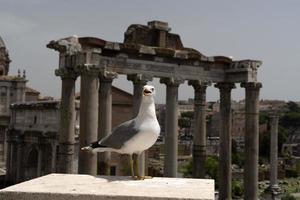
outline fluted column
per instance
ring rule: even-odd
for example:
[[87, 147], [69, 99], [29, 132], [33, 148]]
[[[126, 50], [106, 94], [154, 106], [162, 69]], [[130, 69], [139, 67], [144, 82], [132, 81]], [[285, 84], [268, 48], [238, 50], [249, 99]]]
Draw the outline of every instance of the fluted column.
[[[81, 77], [80, 100], [80, 148], [87, 146], [92, 142], [96, 141], [98, 137], [98, 94], [99, 84], [98, 80], [99, 72], [92, 66], [85, 66], [81, 68]], [[78, 170], [80, 174], [86, 174], [97, 175], [97, 154], [93, 154], [87, 151], [79, 151], [79, 163]]]
[[278, 114], [275, 113], [270, 116], [271, 134], [270, 154], [270, 184], [269, 188], [273, 195], [277, 195], [279, 190], [279, 186], [277, 181], [278, 173], [278, 124], [279, 118]]
[[232, 83], [218, 83], [214, 86], [219, 89], [220, 93], [220, 120], [221, 126], [220, 124], [219, 149], [219, 200], [231, 199], [231, 181], [232, 177], [231, 166], [231, 124], [232, 120], [231, 101], [231, 90], [236, 86]]
[[172, 78], [162, 78], [159, 82], [166, 84], [167, 88], [166, 95], [166, 117], [165, 140], [165, 147], [164, 172], [164, 176], [167, 177], [175, 177], [177, 176], [178, 160], [178, 89], [179, 85], [184, 82], [181, 80], [176, 80]]
[[[127, 76], [127, 79], [133, 82], [134, 89], [133, 94], [133, 116], [136, 117], [139, 111], [140, 106], [142, 97], [142, 92], [143, 86], [147, 84], [147, 82], [152, 80], [152, 77], [140, 74], [132, 74]], [[139, 165], [140, 175], [143, 176], [146, 174], [146, 156], [144, 151], [140, 156], [139, 159]]]
[[57, 172], [62, 173], [75, 173], [73, 164], [74, 158], [75, 148], [74, 143], [75, 145], [75, 120], [76, 116], [75, 109], [75, 82], [78, 75], [72, 70], [65, 69], [61, 68], [61, 69], [56, 70], [56, 75], [61, 77], [62, 81], [61, 103], [60, 106], [60, 119], [59, 148], [58, 157]]
[[188, 84], [193, 86], [194, 90], [194, 123], [193, 148], [193, 177], [196, 178], [204, 178], [205, 176], [205, 171], [206, 149], [206, 93], [207, 83], [202, 83], [199, 81], [193, 80], [195, 81], [189, 81]]
[[[101, 75], [99, 79], [100, 80], [99, 95], [99, 109], [98, 130], [98, 139], [101, 139], [111, 133], [112, 125], [112, 82], [114, 78], [116, 78], [117, 74], [110, 72], [104, 71]], [[110, 159], [110, 153], [108, 152], [98, 153], [98, 174], [103, 175], [110, 175], [110, 165], [109, 167]]]
[[245, 134], [245, 156], [244, 177], [245, 199], [248, 200], [258, 199], [258, 164], [259, 142], [259, 92], [261, 87], [262, 87], [261, 83], [249, 82], [251, 83], [242, 83], [241, 86], [245, 88], [246, 94], [245, 111], [246, 118], [245, 127], [246, 125]]

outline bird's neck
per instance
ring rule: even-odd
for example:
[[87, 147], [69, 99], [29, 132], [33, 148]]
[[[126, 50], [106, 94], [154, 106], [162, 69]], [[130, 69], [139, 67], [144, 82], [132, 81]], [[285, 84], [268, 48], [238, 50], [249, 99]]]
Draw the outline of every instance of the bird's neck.
[[142, 99], [138, 115], [137, 114], [137, 119], [154, 118], [156, 119], [156, 115], [155, 108], [154, 100], [153, 98], [149, 99], [146, 99], [142, 98]]

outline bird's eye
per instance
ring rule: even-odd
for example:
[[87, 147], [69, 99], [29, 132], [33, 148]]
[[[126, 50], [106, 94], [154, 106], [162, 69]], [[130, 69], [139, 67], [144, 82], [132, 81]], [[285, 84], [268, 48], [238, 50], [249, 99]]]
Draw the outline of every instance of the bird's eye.
[[151, 88], [152, 93], [154, 90], [154, 88]]

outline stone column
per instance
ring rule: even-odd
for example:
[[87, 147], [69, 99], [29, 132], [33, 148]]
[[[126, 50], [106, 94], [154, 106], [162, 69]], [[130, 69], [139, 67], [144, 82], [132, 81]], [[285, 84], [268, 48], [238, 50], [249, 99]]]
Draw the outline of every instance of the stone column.
[[57, 70], [56, 71], [56, 75], [61, 77], [62, 81], [62, 89], [61, 96], [60, 113], [59, 148], [58, 157], [57, 172], [62, 173], [76, 173], [74, 169], [73, 163], [75, 150], [75, 119], [76, 115], [75, 110], [75, 82], [78, 75], [72, 70], [62, 68]]
[[167, 88], [166, 95], [166, 121], [165, 126], [166, 124], [165, 133], [165, 147], [164, 172], [164, 176], [167, 177], [176, 177], [177, 175], [178, 151], [178, 89], [179, 85], [184, 82], [181, 80], [176, 80], [173, 78], [162, 78], [159, 82], [166, 84]]
[[55, 165], [57, 157], [56, 158], [57, 153], [57, 150], [55, 142], [52, 142], [51, 146], [52, 146], [51, 161], [51, 173], [55, 173], [56, 169], [56, 166]]
[[[91, 66], [84, 66], [81, 70], [81, 77], [80, 100], [80, 148], [87, 146], [91, 143], [96, 141], [98, 138], [98, 96], [99, 84], [98, 80], [99, 72]], [[79, 151], [79, 160], [78, 171], [80, 174], [84, 174], [97, 175], [97, 155], [87, 151]]]
[[279, 187], [277, 182], [278, 170], [278, 125], [279, 117], [277, 114], [273, 114], [270, 116], [271, 134], [270, 155], [270, 186], [269, 188], [273, 195], [277, 195], [279, 191]]
[[11, 141], [9, 137], [8, 138], [8, 134], [6, 140], [7, 145], [6, 160], [6, 173], [5, 180], [7, 184], [10, 184], [11, 180], [11, 170], [12, 172], [11, 166], [12, 168], [11, 162], [12, 158], [11, 160], [12, 146]]
[[22, 163], [23, 155], [23, 147], [24, 145], [21, 138], [19, 137], [18, 136], [16, 144], [17, 148], [17, 165], [16, 182], [18, 183], [22, 181], [22, 175], [23, 167], [22, 168], [23, 161]]
[[[37, 177], [39, 177], [43, 175], [42, 172], [42, 164], [43, 152], [43, 148], [41, 146], [39, 147], [38, 148], [38, 156], [37, 171]], [[43, 144], [39, 144], [41, 145]]]
[[199, 81], [189, 81], [188, 84], [193, 86], [194, 90], [194, 123], [195, 121], [193, 140], [193, 177], [196, 178], [204, 178], [205, 176], [205, 171], [206, 149], [206, 93], [207, 83], [202, 83]]
[[7, 144], [8, 145], [6, 141], [7, 141], [8, 135], [8, 128], [5, 128], [4, 139], [4, 149], [3, 160], [4, 158], [3, 162], [6, 163], [6, 159], [7, 157], [6, 158], [8, 148]]
[[246, 117], [245, 130], [245, 158], [244, 177], [245, 199], [248, 200], [258, 199], [258, 164], [259, 142], [259, 92], [261, 87], [262, 87], [261, 83], [252, 82], [248, 83], [242, 83], [241, 86], [245, 88], [246, 95], [245, 104], [245, 113]]
[[[112, 125], [112, 82], [115, 77], [118, 76], [114, 73], [104, 71], [101, 75], [100, 78], [99, 99], [99, 109], [98, 130], [98, 139], [101, 139], [111, 133]], [[108, 152], [98, 153], [98, 174], [103, 175], [110, 175], [110, 165], [109, 167], [110, 159], [110, 153]]]
[[[133, 94], [133, 115], [135, 118], [138, 114], [141, 102], [142, 96], [142, 92], [143, 86], [147, 84], [147, 82], [152, 80], [152, 77], [147, 76], [142, 74], [133, 74], [127, 76], [127, 79], [133, 82], [134, 89]], [[140, 155], [139, 160], [139, 165], [140, 175], [143, 176], [145, 175], [147, 170], [146, 161], [146, 153], [144, 152]]]
[[232, 114], [231, 107], [231, 90], [236, 86], [232, 83], [218, 83], [214, 86], [219, 89], [220, 93], [220, 120], [221, 126], [220, 124], [219, 147], [219, 199], [232, 199], [231, 188], [231, 181], [232, 177], [231, 166], [231, 153], [232, 149], [231, 142], [232, 144], [231, 137]]

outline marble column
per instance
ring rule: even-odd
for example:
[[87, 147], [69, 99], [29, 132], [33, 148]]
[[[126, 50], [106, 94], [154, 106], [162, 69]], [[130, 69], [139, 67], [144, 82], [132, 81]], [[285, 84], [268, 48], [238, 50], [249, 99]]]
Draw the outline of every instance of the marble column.
[[280, 189], [277, 181], [278, 173], [278, 125], [279, 117], [277, 114], [273, 114], [270, 116], [271, 134], [270, 154], [270, 184], [269, 188], [273, 196], [274, 195], [278, 195]]
[[219, 149], [219, 199], [223, 200], [232, 198], [231, 189], [231, 181], [232, 177], [231, 166], [231, 153], [232, 149], [231, 142], [232, 144], [231, 129], [232, 121], [231, 98], [231, 90], [236, 86], [232, 83], [218, 83], [214, 86], [219, 89], [220, 93], [220, 122]]
[[192, 80], [194, 81], [189, 81], [188, 84], [193, 86], [194, 90], [194, 123], [193, 148], [193, 177], [196, 178], [204, 178], [205, 176], [205, 171], [206, 149], [206, 93], [207, 83], [201, 83], [200, 81]]
[[[132, 81], [133, 83], [134, 88], [133, 95], [133, 115], [135, 118], [138, 114], [142, 97], [142, 92], [143, 86], [147, 84], [148, 81], [152, 81], [152, 77], [147, 76], [142, 74], [130, 74], [132, 75], [127, 75], [127, 80]], [[140, 155], [139, 160], [139, 165], [140, 175], [143, 176], [145, 175], [147, 170], [146, 159], [146, 153], [144, 152]]]
[[[81, 77], [80, 100], [80, 148], [87, 146], [91, 143], [96, 141], [98, 138], [98, 100], [99, 80], [98, 82], [99, 71], [95, 70], [88, 66], [84, 66], [86, 67], [81, 69]], [[87, 151], [79, 151], [79, 160], [78, 171], [80, 174], [84, 174], [97, 175], [97, 155]]]
[[61, 77], [62, 81], [62, 89], [61, 96], [60, 113], [59, 148], [58, 157], [57, 172], [62, 173], [75, 173], [73, 161], [74, 161], [75, 145], [75, 119], [76, 115], [75, 110], [75, 82], [78, 75], [72, 70], [68, 70], [63, 68], [56, 70], [56, 75]]
[[261, 83], [251, 82], [247, 83], [242, 83], [241, 86], [245, 88], [246, 97], [245, 101], [245, 113], [246, 117], [245, 130], [245, 156], [244, 177], [244, 185], [245, 191], [244, 195], [246, 200], [258, 199], [258, 165], [259, 143], [259, 92], [261, 87], [262, 87]]
[[[117, 74], [104, 71], [101, 75], [99, 79], [100, 80], [99, 95], [99, 109], [98, 130], [98, 139], [101, 139], [111, 133], [112, 127], [112, 83], [113, 79], [117, 77]], [[103, 175], [110, 175], [110, 153], [108, 152], [98, 153], [98, 174]]]
[[159, 82], [166, 84], [167, 89], [166, 90], [166, 111], [165, 144], [164, 174], [165, 177], [175, 177], [177, 176], [178, 160], [178, 89], [179, 85], [184, 82], [181, 80], [176, 80], [172, 78], [162, 78]]

